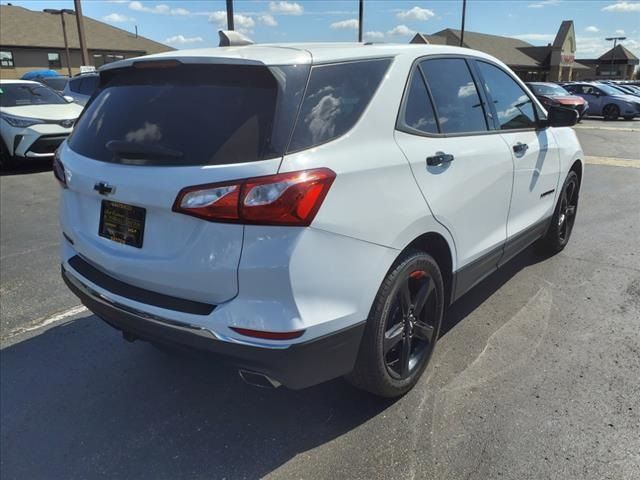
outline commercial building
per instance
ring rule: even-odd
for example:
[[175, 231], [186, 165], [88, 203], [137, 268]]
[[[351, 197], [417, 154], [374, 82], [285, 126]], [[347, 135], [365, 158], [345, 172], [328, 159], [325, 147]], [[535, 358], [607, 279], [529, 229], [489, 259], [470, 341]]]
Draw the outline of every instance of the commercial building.
[[607, 80], [616, 79], [623, 80], [632, 79], [635, 70], [640, 63], [639, 58], [622, 45], [618, 45], [596, 59], [581, 59], [580, 62], [588, 67], [588, 71], [581, 71], [578, 79], [583, 80]]
[[[19, 78], [26, 72], [31, 70], [50, 69], [56, 70], [63, 74], [67, 74], [67, 66], [63, 33], [60, 16], [10, 5], [0, 5], [0, 78], [7, 79]], [[104, 23], [84, 16], [84, 25], [90, 65], [97, 67], [117, 60], [170, 50], [173, 48]], [[73, 15], [65, 15], [67, 36], [70, 52], [70, 65], [73, 74], [79, 73], [82, 62], [76, 19]]]
[[[573, 21], [568, 20], [562, 22], [553, 43], [546, 46], [535, 46], [519, 39], [467, 31], [464, 32], [464, 41], [462, 46], [482, 51], [499, 59], [509, 66], [524, 81], [564, 81], [584, 78], [582, 72], [588, 72], [590, 68], [575, 60], [576, 45], [575, 32]], [[424, 43], [448, 45], [460, 45], [461, 31], [453, 29], [446, 29], [430, 35], [426, 34], [416, 34], [410, 43]]]

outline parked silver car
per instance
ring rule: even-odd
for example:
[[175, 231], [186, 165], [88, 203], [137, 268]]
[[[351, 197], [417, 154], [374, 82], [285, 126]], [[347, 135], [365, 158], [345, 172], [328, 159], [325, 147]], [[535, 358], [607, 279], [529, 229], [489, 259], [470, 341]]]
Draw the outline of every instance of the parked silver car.
[[589, 115], [602, 116], [607, 120], [614, 120], [621, 116], [627, 121], [640, 116], [640, 98], [625, 94], [608, 85], [600, 83], [574, 83], [562, 86], [571, 93], [585, 99], [589, 105]]

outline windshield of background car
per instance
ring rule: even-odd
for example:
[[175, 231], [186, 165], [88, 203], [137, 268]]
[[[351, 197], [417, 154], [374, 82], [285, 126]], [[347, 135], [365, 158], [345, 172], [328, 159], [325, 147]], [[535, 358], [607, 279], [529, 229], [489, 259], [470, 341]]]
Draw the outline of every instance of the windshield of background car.
[[79, 119], [68, 143], [71, 149], [82, 155], [101, 161], [149, 166], [182, 166], [238, 164], [282, 156], [291, 134], [310, 68], [303, 65], [271, 66], [179, 64], [167, 67], [126, 68], [106, 71], [101, 74], [102, 85]]
[[40, 79], [39, 81], [55, 90], [59, 91], [63, 91], [68, 81], [68, 77], [64, 77], [48, 77]]
[[572, 95], [562, 87], [558, 85], [533, 84], [532, 84], [530, 86], [533, 91], [536, 95], [557, 96], [565, 96]]
[[6, 107], [29, 106], [37, 105], [66, 104], [66, 100], [56, 92], [45, 86], [36, 84], [18, 84], [20, 83], [10, 84], [4, 83], [1, 85], [0, 102], [0, 107]]
[[596, 87], [599, 89], [610, 95], [624, 95], [625, 93], [618, 90], [614, 88], [604, 84], [601, 84]]

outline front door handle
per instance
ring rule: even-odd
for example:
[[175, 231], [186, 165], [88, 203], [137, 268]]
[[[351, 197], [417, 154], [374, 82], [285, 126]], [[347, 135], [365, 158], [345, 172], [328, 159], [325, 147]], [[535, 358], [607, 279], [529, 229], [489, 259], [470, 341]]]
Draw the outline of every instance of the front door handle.
[[517, 154], [521, 154], [525, 153], [528, 149], [529, 148], [527, 144], [519, 142], [513, 146], [513, 151]]
[[451, 162], [454, 160], [454, 156], [450, 154], [447, 154], [443, 152], [436, 152], [435, 156], [430, 156], [426, 158], [427, 166], [440, 166]]

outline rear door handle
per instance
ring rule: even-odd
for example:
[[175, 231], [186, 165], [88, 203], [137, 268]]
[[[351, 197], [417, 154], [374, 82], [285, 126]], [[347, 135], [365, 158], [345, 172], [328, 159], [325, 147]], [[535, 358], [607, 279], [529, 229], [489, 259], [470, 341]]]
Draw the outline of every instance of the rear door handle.
[[516, 154], [521, 153], [523, 153], [527, 151], [529, 147], [528, 146], [528, 145], [524, 143], [519, 142], [513, 146], [513, 150]]
[[439, 166], [448, 163], [452, 162], [454, 160], [454, 156], [450, 154], [447, 154], [443, 152], [436, 152], [435, 156], [430, 156], [426, 158], [427, 166]]

